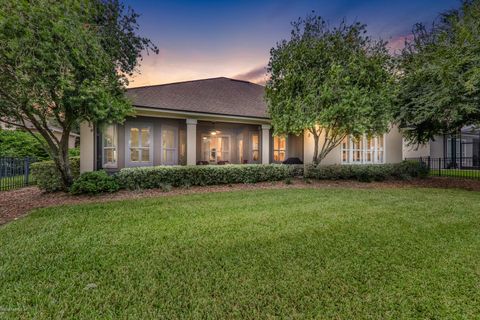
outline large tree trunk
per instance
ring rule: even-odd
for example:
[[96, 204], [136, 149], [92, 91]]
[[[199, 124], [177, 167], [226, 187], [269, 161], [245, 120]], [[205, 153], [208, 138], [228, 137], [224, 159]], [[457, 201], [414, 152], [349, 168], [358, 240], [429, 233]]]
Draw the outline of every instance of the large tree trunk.
[[68, 139], [65, 144], [61, 140], [61, 144], [58, 149], [58, 154], [53, 158], [54, 162], [60, 174], [62, 181], [63, 188], [66, 192], [73, 182], [73, 180], [70, 163], [69, 159], [68, 148]]
[[312, 133], [312, 134], [314, 138], [314, 146], [313, 161], [314, 165], [318, 165], [320, 163], [320, 159], [318, 158], [319, 148], [319, 142], [320, 136], [315, 132], [316, 133]]
[[[335, 148], [340, 145], [343, 139], [348, 135], [344, 133], [340, 133], [334, 128], [312, 128], [308, 130], [310, 131], [314, 138], [314, 146], [313, 161], [314, 165], [319, 165], [324, 158]], [[324, 140], [320, 148], [320, 139], [324, 132]]]
[[[52, 129], [50, 128], [46, 119], [38, 119], [33, 114], [26, 112], [26, 114], [18, 117], [21, 124], [15, 124], [13, 121], [12, 124], [19, 126], [27, 131], [44, 146], [44, 148], [53, 160], [61, 178], [64, 190], [67, 191], [73, 182], [73, 180], [69, 158], [68, 145], [71, 129], [71, 125], [62, 125], [62, 134], [60, 139], [56, 137]], [[44, 139], [43, 141], [31, 130], [33, 129], [25, 124], [25, 119], [29, 120]]]

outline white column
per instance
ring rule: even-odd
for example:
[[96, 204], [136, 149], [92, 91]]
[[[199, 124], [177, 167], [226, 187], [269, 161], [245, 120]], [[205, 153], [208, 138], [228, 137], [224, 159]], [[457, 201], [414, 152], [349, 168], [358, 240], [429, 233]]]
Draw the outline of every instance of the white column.
[[80, 125], [80, 173], [94, 171], [95, 157], [94, 159], [95, 151], [95, 135], [93, 126], [87, 122], [82, 122]]
[[269, 164], [270, 162], [270, 132], [271, 126], [269, 125], [262, 125], [262, 164]]
[[196, 165], [197, 160], [196, 159], [196, 144], [197, 146], [196, 132], [197, 120], [195, 119], [186, 119], [187, 129], [187, 165]]

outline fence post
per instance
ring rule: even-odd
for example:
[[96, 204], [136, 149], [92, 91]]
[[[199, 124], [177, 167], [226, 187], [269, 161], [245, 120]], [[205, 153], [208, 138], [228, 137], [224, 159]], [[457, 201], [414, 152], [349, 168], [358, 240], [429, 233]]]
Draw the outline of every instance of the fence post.
[[25, 186], [28, 186], [29, 184], [29, 172], [30, 158], [28, 157], [26, 157], [24, 163], [24, 180]]
[[442, 158], [437, 159], [439, 160], [438, 171], [439, 169], [439, 176], [441, 176], [441, 172], [442, 162]]

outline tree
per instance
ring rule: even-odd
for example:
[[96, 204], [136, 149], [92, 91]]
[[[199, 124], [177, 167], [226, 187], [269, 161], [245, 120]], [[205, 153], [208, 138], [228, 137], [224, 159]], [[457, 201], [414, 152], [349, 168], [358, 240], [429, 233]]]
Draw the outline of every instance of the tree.
[[[125, 87], [128, 83], [127, 77], [135, 72], [142, 50], [149, 49], [158, 52], [157, 48], [147, 39], [137, 35], [137, 14], [116, 0], [69, 0], [65, 1], [45, 0], [32, 1], [22, 0], [0, 0], [0, 121], [19, 126], [36, 137], [26, 124], [31, 123], [44, 139], [37, 139], [53, 159], [61, 175], [65, 189], [71, 185], [72, 181], [68, 153], [68, 140], [71, 130], [85, 120], [93, 123], [112, 122], [121, 122], [132, 110], [131, 104], [124, 95]], [[55, 136], [50, 128], [51, 123], [62, 128], [63, 132], [60, 140]]]
[[322, 18], [312, 14], [291, 24], [293, 28], [290, 40], [283, 40], [272, 49], [268, 69], [270, 78], [266, 86], [266, 98], [275, 134], [300, 134], [307, 130], [315, 138], [313, 162], [317, 164], [347, 136], [373, 135], [382, 134], [388, 130], [391, 118], [391, 108], [394, 91], [391, 69], [391, 61], [385, 42], [373, 40], [366, 35], [366, 26], [360, 23], [348, 24], [344, 21], [337, 27], [331, 29]]
[[480, 0], [463, 1], [460, 9], [446, 12], [439, 17], [430, 29], [421, 24], [415, 25], [413, 31], [413, 39], [407, 42], [398, 59], [399, 73], [400, 77], [397, 103], [395, 115], [402, 130], [409, 141], [416, 144], [427, 142], [436, 135], [456, 133], [463, 127], [469, 125], [476, 125], [480, 123]]

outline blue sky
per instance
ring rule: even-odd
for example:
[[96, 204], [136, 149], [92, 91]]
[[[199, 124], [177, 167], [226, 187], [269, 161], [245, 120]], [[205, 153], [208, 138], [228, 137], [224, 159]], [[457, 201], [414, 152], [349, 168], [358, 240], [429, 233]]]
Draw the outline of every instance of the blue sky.
[[293, 1], [287, 0], [255, 1], [251, 0], [227, 1], [212, 0], [208, 1], [136, 1], [130, 0], [125, 2], [141, 14], [139, 21], [141, 28], [140, 32], [154, 41], [160, 49], [160, 55], [146, 56], [140, 68], [141, 74], [134, 77], [130, 87], [220, 76], [240, 78], [260, 83], [264, 77], [264, 68], [268, 61], [270, 48], [278, 41], [288, 37], [291, 29], [290, 22], [304, 16], [313, 10], [334, 26], [344, 18], [351, 22], [358, 21], [368, 24], [369, 35], [390, 41], [393, 47], [397, 47], [403, 43], [403, 37], [408, 36], [414, 23], [419, 22], [430, 23], [442, 12], [459, 6], [459, 0], [421, 0], [389, 1], [373, 0], [357, 1], [349, 0], [331, 1], [317, 0]]

